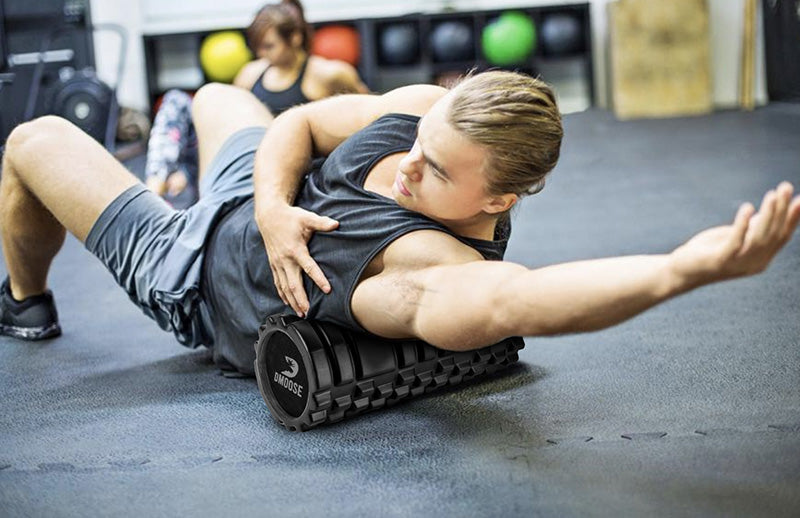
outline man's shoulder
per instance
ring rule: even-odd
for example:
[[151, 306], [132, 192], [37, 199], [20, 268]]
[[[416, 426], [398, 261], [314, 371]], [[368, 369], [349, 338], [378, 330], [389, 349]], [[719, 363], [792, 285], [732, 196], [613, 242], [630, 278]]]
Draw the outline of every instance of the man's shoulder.
[[484, 259], [479, 252], [447, 232], [431, 229], [424, 229], [410, 232], [393, 241], [384, 250], [382, 256], [384, 271], [409, 270], [416, 270], [436, 266], [451, 264], [459, 264]]

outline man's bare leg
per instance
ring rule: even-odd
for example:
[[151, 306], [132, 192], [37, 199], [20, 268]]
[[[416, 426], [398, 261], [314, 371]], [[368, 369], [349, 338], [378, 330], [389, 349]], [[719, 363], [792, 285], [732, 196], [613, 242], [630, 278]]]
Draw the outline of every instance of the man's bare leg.
[[18, 126], [7, 139], [0, 185], [0, 227], [4, 257], [9, 277], [12, 296], [18, 300], [42, 293], [47, 289], [47, 275], [52, 261], [62, 245], [67, 230], [83, 242], [103, 210], [121, 193], [139, 181], [130, 173], [99, 144], [75, 126], [64, 119], [48, 116]]
[[192, 104], [192, 116], [198, 140], [199, 171], [198, 176], [201, 180], [204, 173], [227, 139], [241, 129], [258, 126], [267, 127], [274, 118], [266, 107], [250, 92], [238, 87], [215, 83], [204, 85], [195, 95]]

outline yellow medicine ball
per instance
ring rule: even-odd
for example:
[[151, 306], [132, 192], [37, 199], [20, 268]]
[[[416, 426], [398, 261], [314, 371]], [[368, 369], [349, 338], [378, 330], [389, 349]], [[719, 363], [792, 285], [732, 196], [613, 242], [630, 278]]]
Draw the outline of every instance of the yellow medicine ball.
[[252, 54], [246, 43], [243, 35], [236, 31], [222, 31], [207, 36], [203, 41], [200, 48], [200, 63], [205, 74], [212, 81], [231, 83], [242, 66], [252, 60]]

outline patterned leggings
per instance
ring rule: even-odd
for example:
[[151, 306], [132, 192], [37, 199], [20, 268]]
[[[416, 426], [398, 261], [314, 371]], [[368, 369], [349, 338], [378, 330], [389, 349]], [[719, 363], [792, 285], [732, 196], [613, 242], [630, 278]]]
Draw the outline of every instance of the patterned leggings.
[[189, 184], [197, 187], [198, 165], [197, 136], [191, 118], [191, 109], [192, 97], [184, 91], [174, 89], [165, 93], [155, 117], [149, 138], [145, 171], [146, 178], [157, 177], [164, 182], [171, 173], [181, 170], [185, 175]]

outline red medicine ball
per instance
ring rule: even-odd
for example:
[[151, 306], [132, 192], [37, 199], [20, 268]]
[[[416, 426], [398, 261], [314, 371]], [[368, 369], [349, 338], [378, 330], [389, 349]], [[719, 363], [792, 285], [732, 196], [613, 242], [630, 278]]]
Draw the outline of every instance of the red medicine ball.
[[334, 59], [344, 61], [356, 67], [360, 57], [360, 45], [358, 32], [352, 27], [344, 25], [327, 25], [315, 31], [312, 42], [311, 49], [312, 54], [318, 55], [330, 59]]

